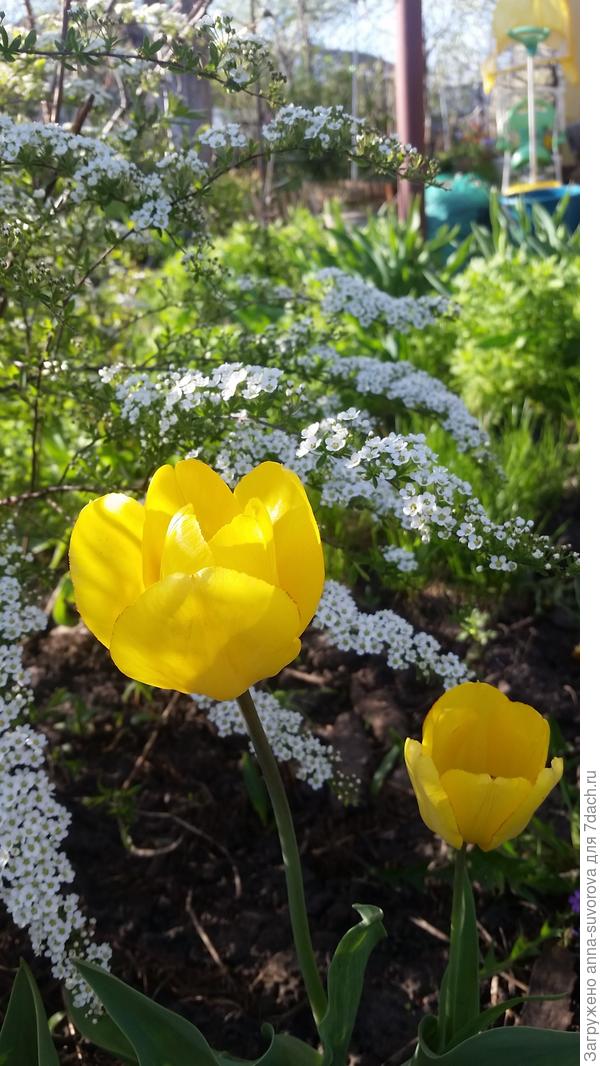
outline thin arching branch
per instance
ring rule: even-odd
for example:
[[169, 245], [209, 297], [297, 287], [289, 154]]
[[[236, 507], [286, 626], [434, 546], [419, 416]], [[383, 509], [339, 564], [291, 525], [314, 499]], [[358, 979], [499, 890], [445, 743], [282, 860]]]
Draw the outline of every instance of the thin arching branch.
[[24, 0], [24, 5], [26, 10], [29, 29], [33, 31], [37, 31], [37, 25], [35, 15], [31, 1], [32, 0]]
[[[59, 122], [62, 107], [64, 87], [65, 59], [63, 55], [60, 62], [57, 79], [54, 90], [51, 120], [55, 123]], [[64, 46], [67, 37], [71, 0], [63, 0], [62, 19], [61, 36], [61, 40]]]

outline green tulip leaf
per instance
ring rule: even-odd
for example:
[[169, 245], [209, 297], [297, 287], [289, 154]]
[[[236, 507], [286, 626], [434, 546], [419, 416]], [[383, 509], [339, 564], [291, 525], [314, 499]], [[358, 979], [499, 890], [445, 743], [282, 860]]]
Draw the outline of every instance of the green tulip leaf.
[[125, 1063], [137, 1066], [138, 1059], [132, 1046], [115, 1023], [107, 1013], [100, 1015], [91, 1015], [81, 1008], [76, 1007], [69, 992], [64, 989], [64, 995], [68, 1016], [81, 1035], [96, 1046], [117, 1056]]
[[329, 968], [327, 983], [328, 1008], [319, 1026], [319, 1032], [324, 1050], [323, 1066], [347, 1066], [348, 1049], [362, 992], [366, 964], [373, 949], [386, 934], [382, 921], [383, 913], [378, 907], [356, 903], [354, 907], [362, 920], [343, 936], [336, 950]]
[[224, 1053], [216, 1054], [220, 1066], [322, 1066], [323, 1059], [321, 1054], [296, 1038], [285, 1034], [276, 1035], [271, 1025], [265, 1025], [262, 1030], [264, 1035], [270, 1039], [269, 1047], [263, 1055], [257, 1059], [250, 1060], [236, 1058]]
[[433, 1050], [428, 1041], [435, 1032], [435, 1019], [430, 1017], [423, 1020], [419, 1028], [419, 1039], [417, 1047], [409, 1066], [483, 1066], [505, 1066], [510, 1062], [532, 1066], [579, 1066], [579, 1034], [575, 1033], [518, 1026], [497, 1028], [471, 1037], [445, 1053], [440, 1054]]
[[270, 818], [270, 805], [268, 793], [264, 780], [256, 762], [247, 751], [242, 754], [242, 773], [245, 786], [252, 805], [263, 826], [267, 828]]
[[104, 1007], [135, 1053], [139, 1066], [220, 1066], [219, 1060], [202, 1035], [191, 1023], [146, 997], [95, 964], [78, 960], [74, 962], [78, 970], [99, 998]]
[[437, 1050], [442, 1051], [450, 1045], [457, 1034], [475, 1021], [480, 1013], [479, 980], [479, 947], [473, 894], [467, 868], [465, 850], [456, 852], [451, 932], [448, 964], [441, 983]]
[[485, 1010], [474, 1020], [457, 1033], [450, 1044], [450, 1048], [456, 1046], [471, 1037], [488, 1029], [503, 1015], [505, 1011], [521, 1005], [526, 1002], [530, 1002], [563, 999], [568, 993], [562, 994], [534, 995], [523, 995], [512, 997]]
[[26, 964], [22, 960], [14, 981], [7, 1009], [0, 1034], [0, 1065], [5, 1066], [59, 1066], [59, 1059], [50, 1032], [42, 1000], [34, 978]]
[[269, 1040], [269, 1047], [257, 1060], [239, 1059], [225, 1052], [213, 1051], [199, 1032], [189, 1022], [144, 996], [94, 964], [77, 961], [77, 967], [103, 1004], [108, 1013], [94, 1022], [84, 1012], [73, 1007], [72, 1000], [68, 1000], [69, 1014], [83, 1035], [98, 1046], [120, 1057], [124, 1062], [142, 1066], [322, 1066], [322, 1055], [293, 1036], [275, 1034], [271, 1026], [265, 1026], [262, 1031]]

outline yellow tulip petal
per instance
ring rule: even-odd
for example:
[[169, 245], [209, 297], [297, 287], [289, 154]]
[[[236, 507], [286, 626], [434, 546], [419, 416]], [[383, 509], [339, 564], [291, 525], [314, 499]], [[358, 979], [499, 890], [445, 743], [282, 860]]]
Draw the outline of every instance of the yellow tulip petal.
[[147, 510], [163, 511], [171, 516], [182, 509], [186, 504], [191, 503], [205, 539], [210, 539], [222, 525], [232, 520], [240, 510], [232, 492], [220, 476], [206, 464], [196, 459], [188, 459], [178, 462], [174, 466], [166, 465], [159, 468], [153, 476], [149, 484], [145, 503]]
[[150, 510], [146, 506], [142, 544], [143, 570], [144, 583], [146, 587], [152, 584], [160, 579], [162, 556], [165, 538], [171, 518], [170, 514], [164, 511]]
[[277, 575], [277, 566], [275, 544], [273, 530], [273, 524], [269, 513], [264, 503], [257, 497], [253, 497], [246, 503], [243, 513], [253, 518], [258, 524], [262, 532], [263, 541], [268, 558], [268, 564], [273, 573]]
[[486, 774], [471, 773], [460, 769], [451, 769], [441, 775], [441, 783], [451, 803], [461, 835], [466, 842], [479, 845], [483, 850], [490, 850], [494, 837], [501, 827], [528, 798], [535, 787], [524, 777], [505, 778], [501, 777], [493, 778]]
[[169, 464], [165, 464], [156, 470], [149, 482], [145, 502], [146, 510], [163, 512], [171, 516], [182, 508], [186, 502], [177, 481], [175, 474], [175, 468]]
[[487, 850], [497, 847], [502, 843], [519, 835], [525, 828], [538, 808], [562, 777], [563, 773], [563, 758], [552, 758], [551, 767], [542, 770], [522, 803], [499, 828], [490, 841]]
[[427, 755], [419, 742], [407, 738], [404, 751], [407, 769], [417, 800], [421, 817], [430, 830], [444, 839], [452, 846], [458, 848], [462, 846], [463, 840], [454, 812], [432, 759]]
[[532, 785], [546, 762], [549, 742], [549, 726], [546, 720], [530, 706], [510, 700], [496, 688], [488, 684], [467, 682], [447, 691], [432, 707], [425, 720], [423, 730], [423, 747], [430, 754], [441, 776], [449, 769], [460, 769], [475, 774], [488, 774], [492, 777], [525, 777]]
[[175, 514], [170, 521], [165, 536], [160, 569], [161, 580], [173, 573], [191, 574], [213, 564], [213, 556], [202, 533], [192, 505], [188, 504]]
[[142, 559], [141, 549], [144, 523], [144, 509], [141, 504], [125, 495], [113, 493], [92, 501], [81, 512], [75, 524], [71, 538], [69, 556], [71, 577], [73, 582], [77, 607], [85, 624], [102, 644], [109, 646], [115, 620], [124, 609], [138, 598], [143, 590]]
[[264, 507], [260, 513], [261, 501], [254, 501], [255, 507], [248, 506], [245, 512], [255, 510], [259, 517], [251, 513], [239, 514], [229, 523], [221, 528], [210, 541], [209, 545], [214, 561], [214, 565], [238, 571], [264, 580], [271, 584], [278, 584], [272, 524]]
[[208, 568], [194, 575], [174, 574], [148, 588], [133, 605], [122, 612], [114, 627], [110, 651], [117, 666], [127, 675], [147, 684], [189, 693], [200, 693], [219, 700], [234, 698], [261, 679], [274, 675], [297, 656], [300, 647], [298, 610], [286, 593], [259, 579], [221, 568]]
[[322, 594], [324, 579], [324, 563], [319, 530], [304, 488], [296, 474], [276, 462], [264, 462], [242, 478], [234, 491], [235, 497], [243, 509], [255, 496], [261, 500], [269, 513], [272, 523], [279, 584], [298, 606], [302, 631], [313, 616]]

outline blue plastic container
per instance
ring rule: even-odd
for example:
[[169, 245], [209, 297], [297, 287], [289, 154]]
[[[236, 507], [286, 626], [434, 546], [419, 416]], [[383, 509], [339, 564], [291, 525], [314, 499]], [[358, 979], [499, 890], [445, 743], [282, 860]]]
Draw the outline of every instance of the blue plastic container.
[[565, 196], [569, 195], [569, 201], [564, 218], [564, 223], [572, 234], [579, 225], [580, 219], [580, 185], [573, 184], [550, 188], [538, 189], [511, 196], [502, 196], [500, 200], [503, 207], [515, 218], [516, 217], [515, 204], [521, 201], [525, 206], [526, 210], [534, 204], [538, 204], [551, 214], [553, 214]]

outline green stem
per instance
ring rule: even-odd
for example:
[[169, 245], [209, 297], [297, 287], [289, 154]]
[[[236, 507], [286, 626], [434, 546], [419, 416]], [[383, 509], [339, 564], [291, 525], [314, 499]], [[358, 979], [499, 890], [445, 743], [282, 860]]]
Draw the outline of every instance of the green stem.
[[290, 809], [278, 766], [263, 728], [251, 695], [248, 691], [239, 696], [237, 701], [249, 732], [270, 798], [278, 831], [286, 879], [290, 917], [297, 956], [315, 1022], [318, 1027], [327, 1009], [327, 998], [318, 971], [311, 939], [306, 909], [301, 864], [295, 832]]
[[451, 917], [451, 942], [454, 942], [458, 934], [461, 915], [463, 908], [462, 896], [463, 892], [463, 885], [467, 864], [467, 847], [464, 843], [461, 848], [456, 851], [454, 870], [453, 895]]
[[467, 848], [464, 844], [455, 854], [455, 864], [448, 965], [442, 981], [438, 1029], [438, 1053], [444, 1053], [456, 1033], [479, 1014], [479, 960], [476, 918], [467, 865]]

